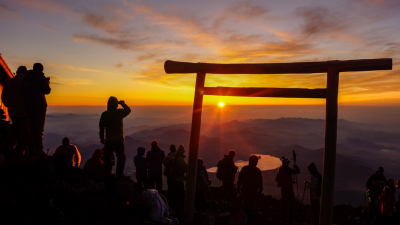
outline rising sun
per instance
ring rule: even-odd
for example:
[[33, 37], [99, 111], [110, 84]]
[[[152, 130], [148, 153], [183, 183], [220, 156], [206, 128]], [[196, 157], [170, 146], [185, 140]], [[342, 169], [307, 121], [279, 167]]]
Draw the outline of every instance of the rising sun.
[[223, 102], [219, 102], [218, 106], [219, 104], [219, 107], [224, 107], [224, 103]]

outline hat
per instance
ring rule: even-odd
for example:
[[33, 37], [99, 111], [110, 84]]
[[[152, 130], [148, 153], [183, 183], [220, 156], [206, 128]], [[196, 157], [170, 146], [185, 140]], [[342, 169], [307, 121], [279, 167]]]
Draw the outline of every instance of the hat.
[[384, 172], [384, 168], [383, 167], [379, 167], [377, 170], [377, 172]]
[[290, 163], [290, 160], [284, 156], [281, 157], [282, 164], [286, 164]]

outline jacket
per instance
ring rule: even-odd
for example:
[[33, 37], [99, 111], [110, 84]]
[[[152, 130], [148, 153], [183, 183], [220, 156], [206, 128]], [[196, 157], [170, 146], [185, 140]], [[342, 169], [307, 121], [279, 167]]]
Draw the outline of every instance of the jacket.
[[185, 150], [183, 145], [180, 145], [177, 150], [176, 153], [168, 157], [164, 157], [163, 163], [166, 168], [172, 166], [174, 171], [174, 175], [167, 178], [176, 181], [184, 181], [186, 180], [185, 173], [187, 172], [187, 168], [188, 166], [185, 160], [184, 161], [185, 155], [184, 157]]
[[9, 113], [10, 117], [17, 116], [26, 116], [25, 101], [23, 86], [23, 75], [19, 74], [14, 77], [15, 78], [9, 79], [7, 80], [4, 85], [1, 97], [2, 101], [7, 108]]
[[136, 169], [136, 177], [147, 177], [147, 166], [146, 159], [143, 155], [139, 155], [139, 154], [134, 157], [134, 162]]
[[217, 167], [218, 168], [217, 172], [217, 176], [219, 176], [218, 173], [220, 173], [221, 180], [224, 182], [233, 183], [235, 179], [235, 175], [236, 175], [238, 169], [235, 164], [233, 160], [233, 157], [229, 155], [224, 155], [224, 158], [218, 162]]
[[53, 154], [53, 156], [62, 156], [66, 157], [70, 161], [72, 166], [74, 166], [79, 167], [79, 166], [81, 162], [81, 156], [79, 151], [75, 145], [71, 145], [71, 144], [69, 145], [62, 145], [58, 146]]
[[261, 170], [255, 166], [252, 166], [248, 165], [243, 167], [239, 174], [239, 176], [237, 186], [243, 191], [241, 192], [252, 193], [261, 193], [263, 189], [263, 184]]
[[163, 150], [162, 150], [158, 147], [152, 147], [150, 151], [147, 152], [146, 157], [146, 161], [148, 165], [148, 174], [162, 176], [162, 164], [165, 157], [165, 154]]
[[35, 70], [28, 70], [26, 74], [23, 79], [23, 88], [24, 92], [26, 109], [28, 113], [31, 111], [47, 111], [47, 103], [45, 95], [50, 94], [51, 90], [49, 83], [49, 80], [45, 77], [43, 72], [33, 71]]
[[278, 184], [279, 185], [277, 186], [282, 188], [282, 190], [293, 191], [293, 184], [292, 175], [301, 173], [300, 172], [300, 170], [298, 166], [296, 165], [295, 164], [293, 169], [286, 165], [282, 165], [278, 170], [278, 172], [275, 180], [276, 180]]
[[[125, 138], [123, 128], [123, 118], [130, 114], [131, 110], [126, 104], [122, 104], [123, 109], [117, 109], [118, 105], [118, 100], [114, 97], [110, 97], [107, 106], [107, 111], [103, 112], [100, 119], [99, 126], [100, 130], [99, 135], [101, 140], [105, 139], [107, 143], [119, 143], [124, 142]], [[104, 139], [104, 128], [106, 131], [106, 136]]]
[[90, 172], [98, 170], [99, 170], [104, 167], [102, 166], [104, 165], [102, 160], [103, 152], [101, 149], [97, 149], [92, 156], [85, 164], [83, 170], [83, 172]]

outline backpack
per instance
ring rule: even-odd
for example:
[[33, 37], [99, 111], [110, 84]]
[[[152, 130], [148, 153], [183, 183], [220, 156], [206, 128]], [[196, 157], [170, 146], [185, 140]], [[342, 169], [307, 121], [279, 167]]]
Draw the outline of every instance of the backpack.
[[177, 175], [176, 166], [176, 159], [174, 155], [170, 155], [170, 156], [165, 157], [164, 162], [164, 175], [167, 177], [172, 177], [176, 175]]

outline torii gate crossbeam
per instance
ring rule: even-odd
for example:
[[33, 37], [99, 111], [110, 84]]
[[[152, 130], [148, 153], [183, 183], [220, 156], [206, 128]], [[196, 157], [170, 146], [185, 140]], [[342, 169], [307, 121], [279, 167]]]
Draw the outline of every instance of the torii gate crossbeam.
[[[185, 214], [187, 222], [193, 222], [193, 215], [195, 192], [197, 164], [203, 99], [204, 95], [244, 96], [247, 97], [275, 97], [298, 98], [326, 98], [325, 142], [324, 147], [322, 191], [321, 198], [320, 225], [332, 225], [333, 215], [334, 181], [335, 176], [336, 146], [337, 141], [338, 95], [339, 73], [346, 72], [380, 70], [392, 70], [392, 59], [386, 58], [384, 59], [371, 59], [338, 61], [316, 62], [249, 64], [221, 64], [199, 63], [178, 62], [167, 60], [164, 65], [165, 72], [168, 74], [175, 73], [197, 73], [193, 109], [191, 132], [190, 138], [185, 200]], [[277, 74], [300, 73], [327, 73], [327, 84], [326, 89], [275, 88], [242, 88], [214, 87], [204, 87], [206, 73], [221, 74]]]

